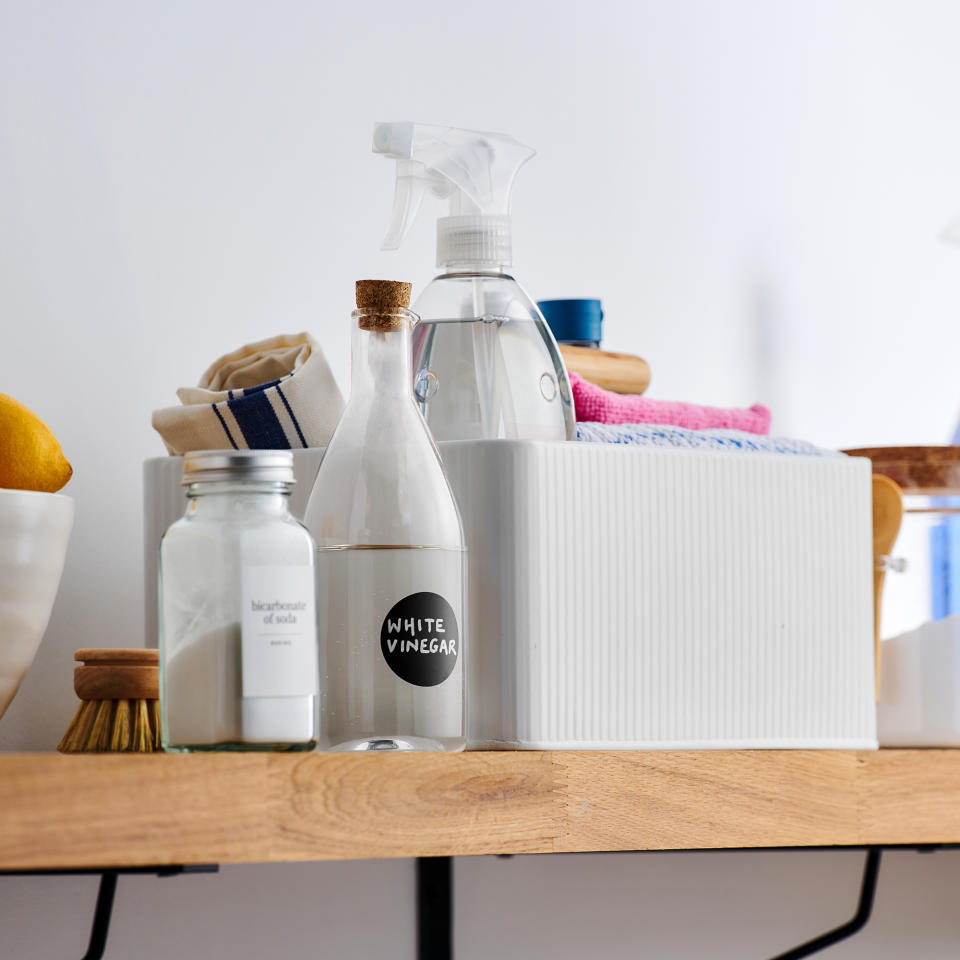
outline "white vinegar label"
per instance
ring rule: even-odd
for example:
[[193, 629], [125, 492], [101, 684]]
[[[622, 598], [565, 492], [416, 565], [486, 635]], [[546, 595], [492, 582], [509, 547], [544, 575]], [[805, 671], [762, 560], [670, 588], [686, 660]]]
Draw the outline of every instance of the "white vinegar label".
[[242, 697], [291, 697], [316, 695], [318, 682], [314, 568], [307, 566], [245, 566], [242, 571]]
[[381, 630], [381, 649], [386, 662], [397, 676], [409, 683], [424, 687], [435, 686], [446, 680], [456, 667], [459, 653], [459, 631], [456, 615], [450, 603], [444, 597], [432, 592], [420, 592], [408, 596], [394, 605], [383, 622]]

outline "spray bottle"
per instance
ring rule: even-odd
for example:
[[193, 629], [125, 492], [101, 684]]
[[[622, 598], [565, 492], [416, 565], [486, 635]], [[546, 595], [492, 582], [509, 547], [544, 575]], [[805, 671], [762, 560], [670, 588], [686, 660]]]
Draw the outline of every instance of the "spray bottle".
[[562, 440], [575, 438], [575, 419], [567, 373], [553, 335], [536, 305], [506, 269], [513, 263], [509, 199], [516, 173], [535, 151], [506, 135], [405, 122], [375, 124], [372, 150], [398, 162], [392, 221], [381, 249], [397, 250], [409, 231], [426, 195], [449, 201], [448, 215], [437, 220], [437, 265], [441, 271], [418, 298], [413, 309], [421, 318], [414, 329], [413, 370], [415, 397], [436, 440], [456, 440], [500, 438]]

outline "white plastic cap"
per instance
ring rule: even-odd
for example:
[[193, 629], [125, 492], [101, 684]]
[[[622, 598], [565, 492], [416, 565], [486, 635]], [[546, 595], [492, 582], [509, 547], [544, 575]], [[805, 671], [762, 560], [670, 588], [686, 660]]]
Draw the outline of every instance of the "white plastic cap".
[[488, 264], [492, 266], [508, 266], [512, 264], [512, 241], [511, 218], [507, 215], [478, 214], [474, 215], [450, 216], [437, 219], [437, 266], [441, 268], [458, 264]]

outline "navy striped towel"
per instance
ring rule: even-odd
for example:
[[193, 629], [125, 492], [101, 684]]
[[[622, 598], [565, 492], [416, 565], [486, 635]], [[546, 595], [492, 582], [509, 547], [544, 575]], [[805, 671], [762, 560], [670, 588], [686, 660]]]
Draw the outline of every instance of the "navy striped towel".
[[197, 388], [181, 388], [176, 393], [182, 405], [154, 411], [151, 421], [171, 454], [180, 455], [189, 451], [209, 449], [291, 449], [326, 446], [343, 411], [343, 399], [321, 348], [307, 333], [278, 336], [250, 344], [224, 356], [208, 367]]

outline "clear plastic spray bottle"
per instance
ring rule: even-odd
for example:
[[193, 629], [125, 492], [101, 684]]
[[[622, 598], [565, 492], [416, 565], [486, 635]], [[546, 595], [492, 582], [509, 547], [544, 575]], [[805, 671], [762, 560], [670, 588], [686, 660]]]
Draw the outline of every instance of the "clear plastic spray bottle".
[[397, 161], [397, 179], [391, 226], [381, 248], [397, 249], [407, 234], [426, 194], [449, 201], [449, 212], [437, 222], [437, 265], [441, 271], [419, 297], [413, 309], [421, 318], [414, 331], [413, 358], [414, 393], [435, 440], [502, 439], [573, 440], [576, 426], [566, 369], [553, 336], [537, 306], [507, 270], [513, 261], [509, 197], [517, 171], [535, 151], [506, 135], [404, 122], [375, 124], [373, 151]]

